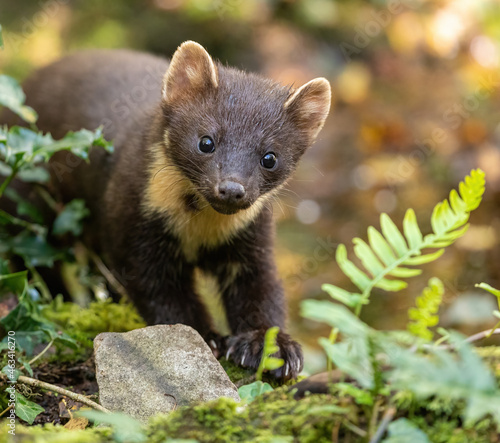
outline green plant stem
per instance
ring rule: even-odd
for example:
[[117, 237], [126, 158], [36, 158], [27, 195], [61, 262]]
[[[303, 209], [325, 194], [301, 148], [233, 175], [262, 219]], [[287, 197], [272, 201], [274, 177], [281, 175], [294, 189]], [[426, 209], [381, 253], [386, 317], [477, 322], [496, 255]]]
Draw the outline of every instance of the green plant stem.
[[14, 216], [5, 211], [0, 209], [0, 218], [3, 218], [13, 225], [19, 226], [29, 230], [37, 235], [42, 235], [46, 233], [46, 228], [40, 225], [33, 223], [28, 222], [24, 220]]
[[[429, 234], [424, 237], [422, 244], [410, 250], [403, 256], [396, 260], [396, 261], [386, 268], [372, 280], [362, 293], [361, 301], [366, 301], [369, 299], [371, 292], [376, 285], [392, 271], [401, 265], [407, 260], [414, 257], [419, 255], [422, 250], [431, 247], [434, 235], [435, 234]], [[360, 302], [355, 309], [355, 315], [359, 317], [361, 313], [362, 308], [365, 303]]]
[[499, 327], [500, 329], [500, 322], [498, 322], [489, 332], [485, 337], [486, 338], [490, 338], [493, 334], [498, 333], [494, 331], [497, 331]]
[[[329, 338], [330, 343], [333, 344], [335, 343], [339, 332], [338, 328], [332, 328]], [[330, 373], [332, 370], [332, 363], [331, 359], [327, 356], [327, 371], [330, 375]]]
[[[29, 365], [31, 365], [37, 360], [45, 354], [50, 348], [54, 342], [54, 339], [52, 339], [44, 349], [31, 360], [29, 361]], [[20, 370], [24, 370], [25, 368], [24, 364], [20, 369]]]
[[39, 273], [34, 266], [30, 266], [26, 265], [26, 266], [32, 274], [33, 275], [33, 279], [34, 285], [38, 287], [44, 299], [48, 301], [52, 301], [52, 296], [50, 291], [47, 285]]
[[0, 186], [0, 196], [1, 198], [4, 192], [7, 187], [15, 177], [17, 175], [18, 169], [19, 168], [13, 167], [11, 173], [3, 182]]
[[35, 188], [36, 191], [54, 212], [59, 213], [61, 209], [61, 205], [57, 203], [57, 202], [50, 194], [45, 188], [40, 185], [36, 185]]

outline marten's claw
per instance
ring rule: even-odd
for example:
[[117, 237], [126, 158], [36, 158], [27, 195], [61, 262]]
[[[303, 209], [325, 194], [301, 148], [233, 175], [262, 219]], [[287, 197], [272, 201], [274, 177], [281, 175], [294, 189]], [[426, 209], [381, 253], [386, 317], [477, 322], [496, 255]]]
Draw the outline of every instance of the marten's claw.
[[[228, 339], [228, 350], [226, 354], [226, 358], [231, 359], [235, 364], [248, 368], [257, 369], [261, 360], [265, 330], [255, 330], [236, 335]], [[280, 349], [277, 353], [272, 356], [285, 360], [283, 366], [269, 373], [278, 379], [285, 380], [296, 378], [302, 369], [303, 365], [303, 358], [301, 349], [299, 344], [290, 338], [288, 334], [280, 332], [277, 337], [277, 343]]]

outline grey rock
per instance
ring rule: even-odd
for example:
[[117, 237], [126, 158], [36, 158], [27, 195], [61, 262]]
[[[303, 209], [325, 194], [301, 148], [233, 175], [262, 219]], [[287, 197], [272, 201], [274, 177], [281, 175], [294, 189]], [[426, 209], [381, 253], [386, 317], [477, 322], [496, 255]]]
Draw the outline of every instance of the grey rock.
[[175, 407], [227, 397], [240, 401], [237, 390], [203, 339], [195, 330], [188, 326], [179, 324], [152, 326], [123, 333], [101, 333], [94, 339], [94, 348], [96, 368], [96, 376], [99, 388], [99, 400], [101, 405], [113, 411], [121, 411], [143, 421], [158, 413], [168, 413]]

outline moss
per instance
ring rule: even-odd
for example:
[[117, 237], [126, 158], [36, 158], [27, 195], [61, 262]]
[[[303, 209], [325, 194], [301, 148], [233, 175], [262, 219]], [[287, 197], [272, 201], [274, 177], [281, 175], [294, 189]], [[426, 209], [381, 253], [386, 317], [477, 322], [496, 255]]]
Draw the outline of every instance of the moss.
[[339, 422], [341, 416], [333, 414], [327, 407], [336, 404], [336, 399], [329, 395], [317, 395], [309, 396], [299, 401], [293, 400], [292, 395], [280, 389], [257, 398], [254, 402], [244, 405], [237, 403], [230, 399], [221, 399], [208, 403], [189, 408], [182, 408], [167, 416], [159, 416], [152, 419], [150, 423], [148, 441], [161, 443], [167, 438], [188, 438], [195, 439], [201, 442], [269, 441], [273, 438], [282, 437], [292, 437], [295, 441], [306, 442], [331, 442], [332, 430], [334, 425]]
[[42, 314], [48, 319], [59, 325], [70, 335], [74, 337], [79, 341], [91, 347], [93, 338], [98, 334], [102, 332], [124, 332], [139, 328], [145, 327], [145, 323], [141, 318], [134, 307], [130, 303], [124, 302], [115, 303], [110, 299], [103, 301], [94, 301], [90, 303], [88, 307], [83, 307], [71, 302], [64, 302], [61, 297], [57, 297], [51, 303], [43, 307]]
[[89, 428], [84, 431], [74, 430], [69, 430], [59, 425], [46, 424], [42, 426], [35, 426], [29, 427], [21, 425], [17, 422], [15, 432], [15, 437], [8, 434], [9, 427], [6, 422], [0, 423], [0, 443], [8, 442], [23, 443], [107, 443], [111, 443], [115, 441], [112, 436], [112, 430], [109, 428]]

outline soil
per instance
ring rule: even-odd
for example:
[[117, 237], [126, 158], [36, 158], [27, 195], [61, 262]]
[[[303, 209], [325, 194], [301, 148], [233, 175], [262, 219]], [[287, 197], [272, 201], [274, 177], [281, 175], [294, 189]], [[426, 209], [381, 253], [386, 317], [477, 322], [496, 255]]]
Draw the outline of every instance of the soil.
[[[86, 395], [95, 401], [97, 397], [98, 387], [95, 375], [95, 367], [93, 357], [85, 361], [61, 363], [60, 361], [48, 362], [43, 363], [34, 369], [34, 378], [62, 387], [73, 392]], [[35, 388], [31, 391], [35, 394], [31, 399], [44, 408], [46, 411], [38, 415], [34, 422], [34, 425], [47, 423], [64, 424], [70, 419], [70, 414], [80, 408], [82, 404], [59, 394]]]

